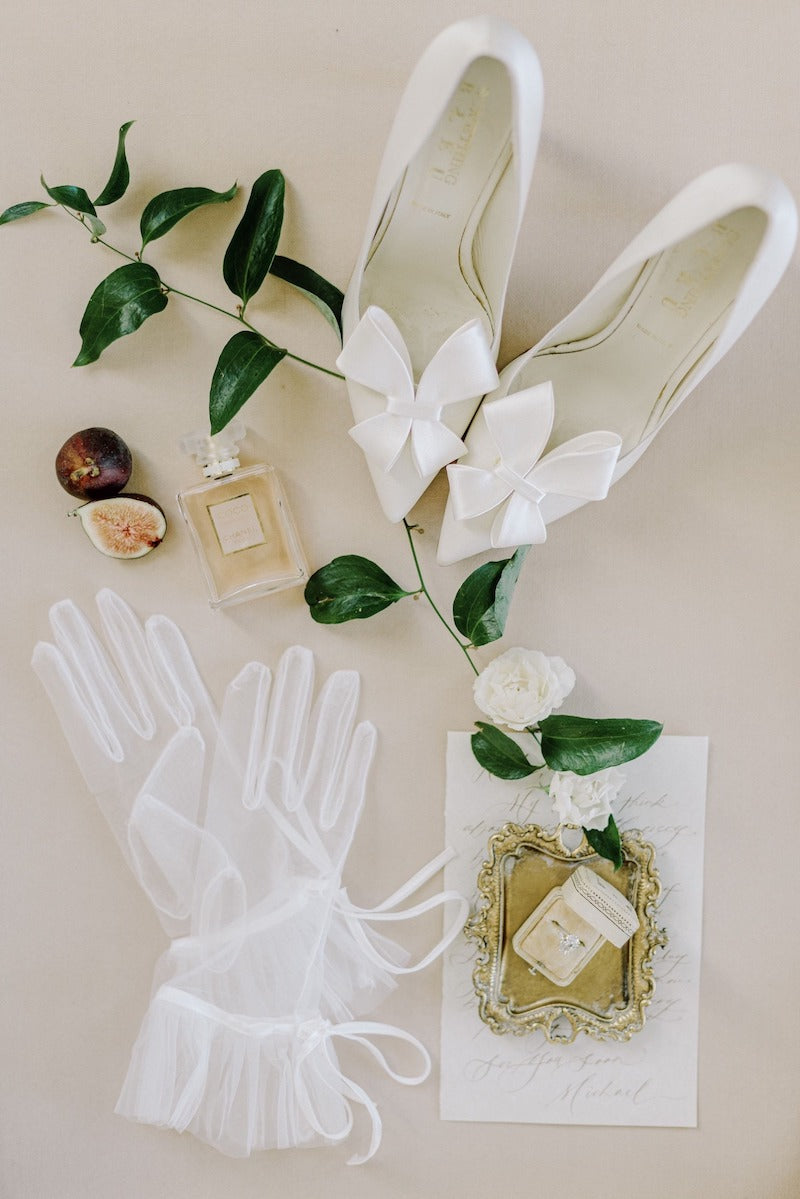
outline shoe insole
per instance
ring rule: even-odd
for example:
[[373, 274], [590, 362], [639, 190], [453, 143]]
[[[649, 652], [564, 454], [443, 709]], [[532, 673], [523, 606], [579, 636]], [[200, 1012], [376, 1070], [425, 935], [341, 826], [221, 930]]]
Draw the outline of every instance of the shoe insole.
[[554, 388], [556, 419], [548, 448], [552, 448], [577, 435], [600, 429], [617, 433], [622, 439], [621, 457], [630, 451], [669, 414], [670, 404], [681, 383], [713, 343], [725, 313], [734, 300], [764, 232], [767, 218], [761, 209], [749, 207], [732, 212], [646, 262], [612, 321], [602, 330], [580, 340], [565, 342], [543, 350], [532, 358], [515, 379], [514, 391], [551, 379]]
[[[499, 188], [513, 189], [510, 136], [512, 104], [510, 82], [506, 66], [493, 58], [477, 58], [463, 75], [445, 112], [405, 173], [385, 213], [364, 273], [361, 301], [362, 312], [371, 302], [383, 308], [393, 318], [407, 342], [417, 378], [446, 337], [475, 316], [483, 319], [491, 340], [494, 333], [493, 305], [501, 298], [488, 295], [480, 273], [481, 218], [490, 199], [494, 202]], [[504, 222], [506, 245], [498, 248], [510, 255], [512, 219]]]

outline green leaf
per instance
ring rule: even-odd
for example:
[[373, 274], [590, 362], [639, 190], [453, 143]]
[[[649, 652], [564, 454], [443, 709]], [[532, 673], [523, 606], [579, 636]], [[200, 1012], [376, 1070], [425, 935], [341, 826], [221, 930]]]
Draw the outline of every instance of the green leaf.
[[584, 828], [583, 832], [590, 846], [601, 856], [611, 861], [616, 871], [622, 866], [623, 858], [620, 836], [618, 828], [612, 814], [609, 818], [607, 826], [604, 830], [592, 830]]
[[539, 722], [542, 754], [548, 766], [554, 770], [568, 770], [580, 775], [587, 775], [606, 768], [616, 766], [638, 757], [653, 745], [662, 732], [663, 724], [650, 720], [620, 719], [594, 719], [561, 715], [552, 715]]
[[211, 383], [209, 410], [212, 436], [218, 434], [237, 413], [253, 393], [286, 355], [287, 350], [270, 345], [259, 333], [245, 330], [234, 335], [222, 350]]
[[476, 722], [480, 731], [471, 736], [472, 751], [479, 764], [491, 774], [504, 779], [520, 779], [528, 776], [540, 768], [531, 764], [518, 744], [494, 725], [482, 722]]
[[72, 185], [60, 185], [52, 188], [48, 186], [42, 175], [41, 182], [45, 190], [56, 203], [84, 215], [88, 224], [95, 236], [101, 236], [107, 229], [101, 220], [97, 217], [95, 208], [84, 188]]
[[201, 187], [190, 187], [171, 190], [159, 194], [146, 205], [140, 220], [140, 228], [142, 239], [142, 250], [150, 242], [163, 236], [185, 217], [199, 208], [207, 205], [231, 201], [237, 190], [237, 184], [223, 192], [216, 192], [210, 189]]
[[24, 217], [48, 207], [53, 206], [45, 202], [35, 201], [24, 202], [11, 206], [0, 214], [0, 225], [6, 224]]
[[95, 206], [109, 205], [122, 197], [127, 189], [130, 179], [130, 174], [125, 151], [125, 141], [127, 133], [134, 122], [130, 121], [122, 125], [119, 131], [117, 149], [114, 163], [108, 180], [100, 194], [94, 201]]
[[270, 267], [270, 273], [292, 285], [316, 306], [337, 334], [341, 342], [343, 333], [342, 326], [342, 309], [344, 294], [336, 287], [310, 268], [284, 256], [276, 255]]
[[273, 169], [262, 174], [255, 182], [244, 214], [236, 229], [224, 256], [223, 273], [227, 286], [242, 302], [243, 309], [262, 284], [274, 260], [283, 221], [285, 182], [280, 170]]
[[369, 618], [403, 598], [414, 593], [404, 590], [373, 561], [357, 555], [344, 555], [336, 558], [313, 574], [306, 585], [304, 596], [314, 620], [322, 624], [336, 624], [355, 619]]
[[82, 344], [80, 352], [73, 365], [82, 366], [97, 360], [104, 349], [114, 341], [137, 330], [148, 317], [163, 310], [168, 303], [158, 273], [148, 264], [137, 262], [120, 267], [100, 283], [91, 296], [80, 325]]
[[475, 646], [481, 646], [497, 640], [503, 635], [513, 594], [521, 568], [530, 546], [520, 546], [511, 558], [487, 563], [473, 571], [461, 585], [453, 601], [453, 618], [457, 630]]
[[64, 185], [49, 187], [42, 175], [41, 180], [42, 185], [46, 191], [56, 203], [63, 205], [75, 211], [92, 215], [96, 215], [95, 207], [84, 189], [73, 185]]

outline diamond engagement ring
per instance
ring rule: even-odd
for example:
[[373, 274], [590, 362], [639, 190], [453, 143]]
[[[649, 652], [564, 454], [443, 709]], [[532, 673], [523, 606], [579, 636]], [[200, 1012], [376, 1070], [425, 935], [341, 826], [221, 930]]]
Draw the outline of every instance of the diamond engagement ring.
[[556, 919], [551, 919], [551, 922], [558, 931], [559, 937], [559, 948], [562, 954], [566, 955], [580, 948], [585, 948], [584, 942], [574, 933], [568, 932]]

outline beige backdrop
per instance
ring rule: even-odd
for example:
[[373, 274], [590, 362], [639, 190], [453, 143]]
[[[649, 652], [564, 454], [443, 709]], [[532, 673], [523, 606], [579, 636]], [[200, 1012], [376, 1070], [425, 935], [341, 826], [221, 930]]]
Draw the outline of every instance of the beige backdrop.
[[[354, 664], [364, 673], [364, 709], [381, 729], [380, 763], [351, 864], [352, 894], [366, 904], [396, 885], [441, 845], [445, 730], [470, 727], [474, 716], [466, 665], [425, 606], [408, 601], [367, 624], [317, 628], [296, 591], [214, 616], [208, 611], [173, 495], [196, 475], [175, 447], [180, 435], [202, 423], [211, 371], [230, 330], [223, 317], [175, 299], [164, 314], [88, 368], [71, 371], [84, 301], [117, 261], [62, 215], [49, 212], [0, 230], [4, 434], [3, 725], [2, 1195], [9, 1199], [246, 1199], [268, 1195], [462, 1199], [508, 1193], [617, 1199], [723, 1194], [729, 1199], [790, 1199], [800, 1183], [796, 1103], [800, 1048], [797, 1024], [797, 711], [798, 341], [800, 286], [796, 262], [765, 312], [608, 500], [560, 522], [526, 565], [503, 646], [525, 644], [564, 656], [579, 674], [571, 712], [662, 717], [668, 732], [711, 736], [700, 1048], [700, 1126], [698, 1131], [440, 1124], [436, 1076], [416, 1091], [373, 1081], [386, 1123], [381, 1154], [364, 1169], [347, 1168], [344, 1151], [284, 1152], [233, 1162], [191, 1139], [125, 1123], [112, 1113], [163, 936], [84, 788], [28, 664], [51, 602], [66, 595], [88, 605], [99, 585], [117, 587], [141, 614], [163, 611], [181, 622], [214, 690], [251, 655], [272, 661], [295, 640], [312, 646], [323, 670]], [[130, 118], [131, 191], [110, 218], [117, 240], [132, 248], [142, 204], [167, 187], [197, 184], [222, 189], [279, 165], [288, 177], [288, 212], [282, 249], [344, 285], [357, 250], [384, 139], [410, 68], [435, 31], [471, 10], [455, 0], [390, 2], [41, 0], [6, 11], [0, 62], [0, 207], [38, 197], [38, 176], [100, 189], [110, 165], [118, 125]], [[547, 93], [543, 140], [510, 292], [501, 361], [525, 349], [579, 299], [617, 252], [676, 189], [710, 165], [739, 158], [777, 170], [799, 196], [800, 9], [794, 0], [561, 0], [486, 0], [532, 39], [543, 65]], [[349, 411], [341, 384], [286, 364], [249, 404], [247, 461], [265, 457], [280, 467], [314, 567], [343, 552], [362, 552], [411, 585], [414, 577], [403, 532], [380, 517], [359, 452], [346, 436]], [[137, 565], [103, 559], [65, 516], [71, 501], [55, 482], [51, 460], [65, 436], [98, 422], [119, 430], [135, 450], [135, 487], [163, 501], [172, 527], [163, 548]], [[227, 207], [198, 212], [151, 250], [168, 281], [229, 305], [218, 266], [246, 193]], [[258, 324], [299, 352], [332, 364], [336, 340], [314, 311], [273, 283], [251, 307]], [[439, 972], [409, 980], [382, 1011], [438, 1046]], [[419, 508], [421, 552], [435, 596], [447, 606], [467, 568], [436, 569], [432, 560], [444, 492], [436, 485]]]

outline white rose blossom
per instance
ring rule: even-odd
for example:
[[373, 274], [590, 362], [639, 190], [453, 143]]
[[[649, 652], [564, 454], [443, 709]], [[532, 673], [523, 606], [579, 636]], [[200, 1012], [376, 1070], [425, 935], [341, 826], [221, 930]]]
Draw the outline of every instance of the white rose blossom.
[[576, 824], [591, 830], [604, 830], [612, 811], [612, 805], [626, 779], [625, 774], [615, 768], [608, 768], [587, 776], [580, 776], [571, 772], [555, 772], [550, 783], [549, 794], [553, 802], [553, 811], [560, 823]]
[[555, 708], [559, 707], [575, 685], [575, 673], [560, 657], [550, 657], [538, 651], [518, 647], [510, 649], [493, 660], [475, 679], [473, 691], [476, 704], [494, 723], [505, 725], [514, 731], [520, 731], [547, 717]]

